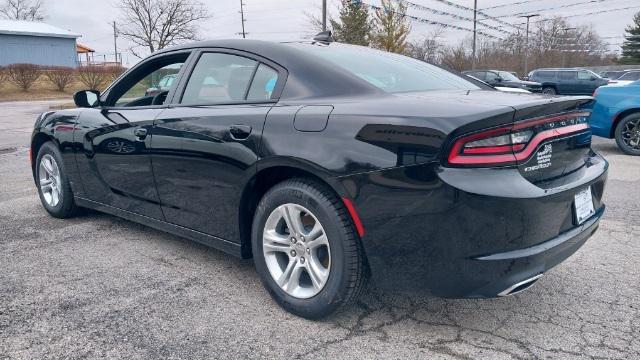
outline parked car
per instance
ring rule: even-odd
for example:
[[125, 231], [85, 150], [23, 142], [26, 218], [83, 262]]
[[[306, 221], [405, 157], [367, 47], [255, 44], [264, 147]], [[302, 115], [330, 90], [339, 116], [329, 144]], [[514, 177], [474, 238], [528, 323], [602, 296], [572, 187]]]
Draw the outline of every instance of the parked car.
[[634, 155], [640, 155], [640, 81], [636, 81], [626, 86], [604, 86], [599, 88], [595, 94], [595, 103], [591, 117], [590, 124], [594, 135], [606, 138], [615, 138], [618, 146], [621, 150], [627, 154]]
[[156, 95], [163, 92], [168, 91], [173, 85], [173, 83], [177, 76], [177, 74], [169, 74], [171, 75], [166, 75], [162, 77], [157, 86], [149, 88], [146, 92], [146, 96], [149, 96]]
[[623, 86], [628, 85], [635, 82], [636, 81], [640, 80], [640, 70], [630, 70], [621, 75], [618, 79], [610, 81], [609, 85], [616, 86]]
[[542, 84], [542, 92], [546, 94], [553, 95], [559, 94], [564, 95], [590, 95], [600, 86], [608, 84], [608, 80], [601, 77], [592, 71], [584, 69], [537, 69], [530, 73], [529, 80], [538, 82]]
[[495, 87], [523, 89], [532, 92], [541, 92], [542, 88], [541, 84], [537, 82], [525, 81], [519, 79], [511, 73], [506, 71], [492, 70], [474, 70], [470, 71], [464, 71], [463, 74], [470, 75]]
[[[253, 40], [222, 40], [193, 43], [160, 51], [137, 64], [103, 92], [81, 91], [74, 96], [78, 109], [48, 111], [37, 119], [30, 148], [33, 175], [43, 207], [54, 217], [69, 218], [81, 207], [92, 208], [182, 236], [243, 258], [253, 257], [256, 270], [270, 295], [286, 310], [307, 318], [320, 318], [354, 301], [369, 278], [382, 288], [430, 293], [438, 296], [479, 298], [511, 295], [531, 287], [541, 276], [575, 252], [596, 230], [604, 210], [602, 198], [608, 166], [605, 159], [591, 151], [588, 113], [580, 108], [592, 101], [591, 97], [552, 97], [503, 93], [425, 62], [365, 47], [334, 43], [324, 36], [313, 41], [276, 43]], [[132, 100], [123, 98], [139, 81], [169, 66], [180, 70], [166, 96], [143, 96]]]
[[624, 74], [626, 72], [622, 70], [618, 70], [620, 71], [604, 71], [600, 73], [600, 76], [607, 79], [614, 80], [618, 78]]
[[502, 87], [498, 86], [492, 86], [485, 82], [481, 80], [476, 78], [472, 75], [464, 75], [473, 80], [481, 83], [496, 90], [503, 92], [518, 93], [525, 93], [530, 94], [531, 92], [527, 90], [519, 88]]

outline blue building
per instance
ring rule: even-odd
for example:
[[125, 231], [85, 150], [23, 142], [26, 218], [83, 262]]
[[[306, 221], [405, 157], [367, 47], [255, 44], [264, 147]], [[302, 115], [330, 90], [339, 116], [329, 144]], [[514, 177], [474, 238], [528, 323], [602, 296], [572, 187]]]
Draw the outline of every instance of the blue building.
[[56, 66], [77, 67], [76, 39], [81, 36], [44, 23], [24, 21], [0, 20], [0, 66], [18, 63], [25, 63], [48, 66]]

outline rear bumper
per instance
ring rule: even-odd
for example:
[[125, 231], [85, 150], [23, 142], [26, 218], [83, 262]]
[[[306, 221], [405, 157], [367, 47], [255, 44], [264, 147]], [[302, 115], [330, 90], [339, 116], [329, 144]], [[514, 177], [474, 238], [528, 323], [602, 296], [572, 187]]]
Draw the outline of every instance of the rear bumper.
[[[495, 297], [514, 285], [548, 271], [578, 250], [596, 230], [604, 210], [601, 200], [607, 175], [608, 163], [595, 154], [590, 165], [544, 189], [527, 182], [515, 169], [446, 169], [436, 165], [420, 165], [351, 176], [343, 179], [345, 188], [351, 189], [355, 205], [365, 228], [365, 234], [362, 240], [370, 266], [373, 279], [379, 287], [406, 292], [425, 293], [443, 297]], [[575, 225], [573, 210], [574, 194], [591, 185], [596, 213], [582, 225]]]

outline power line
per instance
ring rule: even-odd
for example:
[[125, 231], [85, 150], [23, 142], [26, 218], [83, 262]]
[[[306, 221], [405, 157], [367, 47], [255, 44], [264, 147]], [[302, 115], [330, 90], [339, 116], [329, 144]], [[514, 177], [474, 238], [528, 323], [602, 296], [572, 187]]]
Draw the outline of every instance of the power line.
[[[409, 1], [403, 0], [395, 0], [396, 2], [407, 5], [407, 6], [412, 8], [430, 12], [433, 14], [452, 17], [457, 20], [468, 21], [475, 21], [471, 18], [452, 13], [435, 9], [422, 5], [413, 3]], [[501, 28], [494, 26], [489, 25], [478, 21], [477, 23], [489, 29], [497, 31], [506, 34], [511, 35], [512, 33]]]
[[[580, 14], [576, 14], [564, 16], [558, 16], [554, 18], [548, 18], [536, 21], [534, 22], [537, 23], [551, 21], [557, 18], [561, 18], [565, 19], [569, 18], [580, 17], [587, 15], [591, 15], [598, 14], [614, 12], [619, 11], [629, 10], [633, 9], [640, 8], [640, 6], [629, 6], [631, 7], [617, 8], [618, 9], [601, 10], [593, 12], [586, 13]], [[518, 25], [524, 25], [524, 23], [522, 23]]]
[[601, 3], [606, 0], [589, 0], [587, 1], [583, 1], [574, 3], [551, 7], [535, 10], [517, 13], [506, 15], [496, 16], [497, 18], [518, 17], [516, 16], [526, 15], [534, 13], [539, 13], [539, 12], [555, 10], [567, 8], [575, 6], [591, 4], [596, 3]]
[[487, 10], [494, 9], [511, 6], [516, 5], [528, 4], [533, 2], [540, 1], [545, 1], [543, 0], [528, 0], [524, 1], [520, 1], [512, 3], [499, 5], [492, 6], [480, 9], [483, 10]]
[[[427, 24], [439, 26], [443, 28], [451, 28], [457, 30], [465, 31], [469, 32], [473, 32], [472, 29], [456, 25], [450, 24], [445, 23], [423, 18], [418, 17], [393, 11], [390, 12], [407, 18], [414, 21]], [[503, 38], [486, 33], [478, 31], [477, 33], [489, 38], [500, 40], [503, 40]], [[362, 4], [374, 10], [384, 10], [382, 7], [369, 4], [363, 2]]]
[[[513, 27], [520, 31], [524, 30], [518, 26], [502, 20], [498, 18], [491, 16], [486, 13], [482, 11], [478, 10], [477, 13], [479, 15], [485, 16], [485, 20], [489, 19], [499, 23], [503, 25]], [[446, 0], [433, 0], [461, 10], [474, 11], [474, 9]]]

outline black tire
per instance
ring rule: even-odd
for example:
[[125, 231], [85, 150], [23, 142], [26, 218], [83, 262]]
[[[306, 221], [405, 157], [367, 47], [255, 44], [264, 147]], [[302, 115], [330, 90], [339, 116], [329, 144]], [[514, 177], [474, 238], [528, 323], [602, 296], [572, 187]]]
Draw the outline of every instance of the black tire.
[[[259, 203], [255, 213], [252, 229], [252, 247], [255, 266], [263, 284], [275, 301], [286, 310], [298, 316], [310, 319], [322, 318], [355, 301], [364, 287], [367, 277], [364, 252], [349, 214], [342, 201], [321, 183], [308, 179], [290, 179], [276, 185], [265, 194]], [[270, 274], [263, 251], [263, 231], [268, 218], [275, 209], [284, 204], [294, 204], [302, 206], [314, 214], [323, 227], [331, 249], [331, 262], [329, 275], [323, 288], [314, 297], [302, 299], [290, 295], [279, 286]]]
[[633, 113], [620, 120], [616, 127], [615, 132], [615, 136], [616, 142], [619, 148], [625, 153], [629, 155], [640, 156], [640, 144], [634, 146], [629, 143], [629, 139], [625, 139], [625, 132], [627, 132], [627, 137], [629, 130], [635, 138], [640, 138], [640, 113]]
[[[70, 184], [66, 175], [65, 169], [60, 150], [53, 142], [49, 141], [42, 145], [38, 152], [35, 164], [35, 176], [36, 186], [38, 190], [39, 196], [43, 206], [50, 215], [57, 218], [67, 218], [72, 217], [76, 214], [78, 209], [74, 201], [73, 193]], [[60, 182], [57, 187], [60, 189], [58, 202], [54, 205], [49, 204], [46, 200], [40, 183], [41, 167], [42, 158], [48, 155], [56, 162], [59, 173]]]
[[542, 93], [548, 95], [557, 95], [557, 92], [555, 88], [551, 86], [546, 86], [542, 88]]

